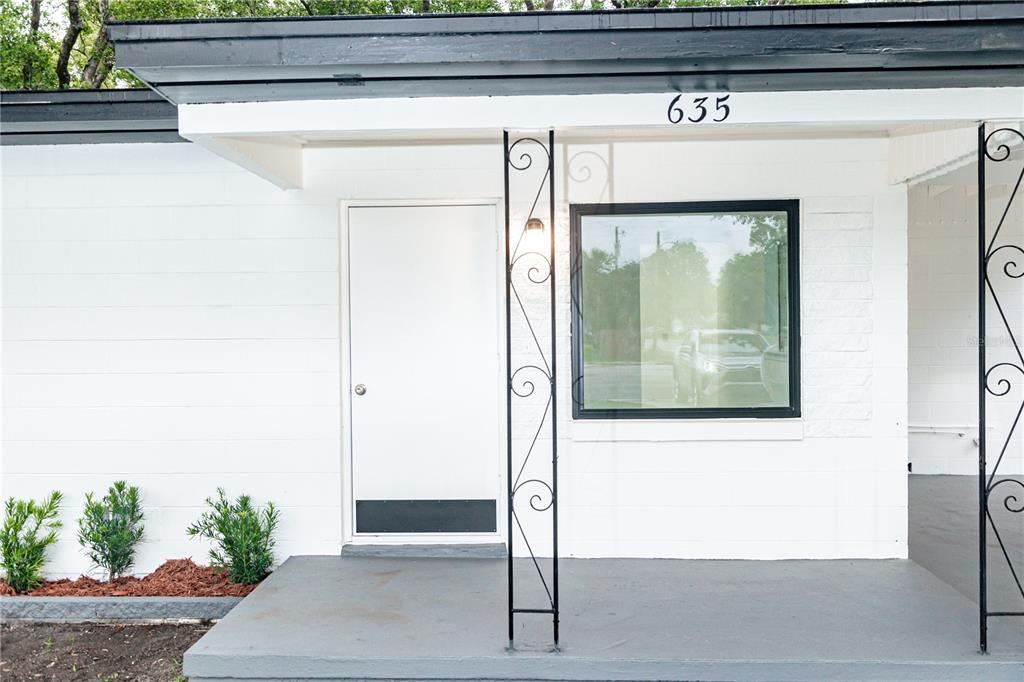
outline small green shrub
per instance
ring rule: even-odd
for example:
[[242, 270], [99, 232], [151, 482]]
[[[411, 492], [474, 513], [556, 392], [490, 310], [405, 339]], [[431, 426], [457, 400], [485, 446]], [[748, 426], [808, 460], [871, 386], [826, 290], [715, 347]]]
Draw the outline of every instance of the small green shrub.
[[226, 569], [231, 580], [237, 583], [252, 584], [265, 577], [273, 563], [274, 534], [279, 520], [279, 512], [271, 502], [261, 510], [254, 507], [248, 495], [242, 495], [233, 503], [226, 498], [224, 488], [217, 488], [218, 499], [206, 498], [206, 504], [212, 509], [203, 514], [198, 521], [187, 529], [188, 536], [205, 538], [216, 542], [209, 555], [212, 565]]
[[38, 503], [33, 500], [18, 500], [12, 497], [6, 501], [4, 522], [0, 532], [0, 558], [7, 583], [17, 592], [27, 592], [42, 582], [41, 573], [45, 558], [45, 549], [57, 541], [57, 532], [62, 524], [57, 518], [62, 495], [59, 491], [53, 491], [49, 497]]
[[136, 545], [142, 539], [144, 531], [143, 516], [138, 488], [119, 480], [110, 487], [106, 496], [98, 500], [94, 498], [92, 493], [87, 493], [83, 516], [79, 521], [78, 540], [95, 565], [105, 570], [109, 581], [126, 573], [134, 563]]

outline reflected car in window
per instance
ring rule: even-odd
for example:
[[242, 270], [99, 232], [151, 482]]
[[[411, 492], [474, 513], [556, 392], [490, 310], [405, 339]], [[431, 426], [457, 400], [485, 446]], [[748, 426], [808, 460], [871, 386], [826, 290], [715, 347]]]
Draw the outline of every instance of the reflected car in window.
[[763, 354], [761, 362], [761, 375], [762, 383], [772, 403], [784, 403], [788, 397], [790, 373], [789, 356], [788, 350], [780, 349], [778, 345], [770, 345]]
[[763, 381], [762, 370], [763, 358], [770, 345], [758, 332], [747, 329], [703, 329], [691, 331], [687, 343], [682, 344], [675, 354], [673, 371], [676, 399], [680, 404], [696, 406], [710, 404], [717, 405], [724, 401], [733, 404], [753, 404], [764, 399], [766, 391]]

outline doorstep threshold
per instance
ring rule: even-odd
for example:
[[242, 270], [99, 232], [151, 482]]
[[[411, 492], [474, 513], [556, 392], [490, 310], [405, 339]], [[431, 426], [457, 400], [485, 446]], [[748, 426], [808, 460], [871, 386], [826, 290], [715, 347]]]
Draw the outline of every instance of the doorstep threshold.
[[492, 559], [505, 558], [507, 555], [505, 543], [474, 543], [466, 544], [344, 544], [340, 553], [345, 557], [427, 558], [447, 558]]

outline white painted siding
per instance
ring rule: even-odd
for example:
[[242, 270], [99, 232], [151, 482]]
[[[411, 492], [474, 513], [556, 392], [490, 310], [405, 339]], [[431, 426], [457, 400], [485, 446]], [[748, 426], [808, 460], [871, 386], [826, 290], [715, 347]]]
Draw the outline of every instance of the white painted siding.
[[117, 477], [142, 487], [148, 530], [134, 569], [146, 573], [168, 558], [190, 555], [205, 561], [205, 545], [187, 539], [183, 529], [201, 513], [203, 499], [222, 485], [232, 496], [247, 491], [259, 501], [271, 499], [283, 507], [277, 554], [337, 552], [341, 542], [340, 491], [336, 206], [333, 201], [297, 200], [192, 145], [167, 144], [3, 148], [3, 496], [40, 496], [54, 487], [66, 493], [65, 530], [47, 568], [52, 575], [76, 575], [89, 567], [73, 536], [85, 491], [102, 491]]
[[[888, 140], [863, 139], [630, 142], [559, 147], [559, 222], [562, 550], [567, 555], [750, 558], [906, 556], [906, 203], [903, 190], [887, 185]], [[338, 217], [338, 200], [498, 198], [502, 192], [500, 146], [475, 143], [306, 149], [304, 190], [284, 192], [188, 144], [3, 148], [3, 495], [37, 496], [56, 486], [68, 495], [63, 539], [50, 564], [51, 574], [75, 574], [88, 567], [72, 537], [82, 495], [122, 476], [144, 488], [149, 535], [136, 568], [144, 573], [171, 556], [206, 556], [201, 544], [185, 539], [184, 529], [217, 485], [283, 506], [278, 555], [338, 552], [343, 541], [341, 461]], [[572, 423], [569, 408], [567, 201], [670, 201], [796, 197], [802, 200], [803, 418], [783, 421]], [[566, 172], [590, 150], [609, 161], [611, 177]]]

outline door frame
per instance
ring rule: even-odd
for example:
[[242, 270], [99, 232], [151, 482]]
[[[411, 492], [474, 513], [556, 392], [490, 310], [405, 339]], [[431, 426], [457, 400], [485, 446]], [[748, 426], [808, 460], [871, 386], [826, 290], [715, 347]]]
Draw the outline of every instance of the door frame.
[[[338, 262], [340, 355], [339, 359], [341, 447], [341, 496], [342, 544], [404, 545], [411, 544], [478, 544], [506, 542], [504, 524], [500, 522], [507, 515], [505, 493], [506, 432], [507, 428], [504, 406], [505, 388], [502, 381], [505, 364], [505, 316], [503, 292], [505, 255], [503, 238], [504, 232], [503, 198], [498, 197], [478, 198], [374, 199], [348, 199], [339, 201]], [[495, 317], [497, 343], [495, 350], [495, 417], [497, 425], [494, 453], [498, 475], [494, 482], [496, 505], [496, 533], [435, 533], [427, 534], [389, 533], [383, 534], [355, 533], [355, 498], [353, 485], [352, 404], [350, 242], [350, 210], [355, 208], [436, 207], [446, 206], [485, 206], [493, 209], [496, 240], [495, 259]]]

